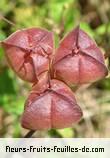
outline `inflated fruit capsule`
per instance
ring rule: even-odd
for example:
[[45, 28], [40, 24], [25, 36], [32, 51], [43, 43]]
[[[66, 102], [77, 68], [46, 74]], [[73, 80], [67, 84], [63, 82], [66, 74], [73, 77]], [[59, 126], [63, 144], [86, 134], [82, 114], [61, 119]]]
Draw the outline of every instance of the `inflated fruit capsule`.
[[75, 29], [65, 36], [65, 37], [60, 43], [59, 47], [56, 51], [55, 57], [53, 63], [54, 72], [55, 78], [62, 80], [71, 86], [83, 84], [87, 83], [91, 83], [100, 79], [101, 79], [107, 75], [108, 73], [107, 69], [104, 62], [104, 58], [102, 53], [100, 49], [96, 44], [94, 40], [82, 30], [78, 27]]
[[53, 48], [53, 34], [50, 32], [46, 30], [39, 28], [27, 28], [29, 29], [24, 29], [17, 31], [11, 35], [1, 43], [5, 51], [5, 53], [8, 63], [13, 70], [15, 71], [18, 76], [24, 80], [31, 82], [34, 82], [38, 80], [40, 74], [41, 74], [49, 69], [49, 63], [52, 56]]
[[42, 78], [38, 84], [34, 85], [34, 86], [25, 104], [25, 107], [24, 112], [22, 116], [21, 122], [23, 127], [27, 129], [36, 130], [42, 130], [54, 128], [59, 128], [57, 129], [63, 128], [70, 127], [80, 120], [82, 116], [82, 111], [80, 107], [79, 107], [77, 103], [74, 95], [70, 88], [62, 82], [55, 79], [53, 79], [48, 82], [48, 80], [43, 78], [45, 78], [46, 77], [42, 77]]

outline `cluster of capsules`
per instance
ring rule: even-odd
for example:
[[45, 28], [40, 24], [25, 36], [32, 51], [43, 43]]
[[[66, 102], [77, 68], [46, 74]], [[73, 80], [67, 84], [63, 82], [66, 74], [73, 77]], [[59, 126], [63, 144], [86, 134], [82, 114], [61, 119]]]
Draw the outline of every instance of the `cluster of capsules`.
[[24, 111], [21, 118], [21, 123], [24, 128], [34, 130], [41, 130], [55, 128], [63, 128], [70, 127], [81, 119], [83, 113], [76, 100], [72, 89], [83, 84], [91, 83], [103, 78], [109, 73], [105, 65], [104, 61], [104, 57], [102, 52], [93, 39], [87, 35], [88, 34], [78, 27], [67, 34], [61, 41], [58, 48], [55, 50], [54, 42], [53, 33], [41, 28], [31, 28], [19, 30], [12, 34], [8, 38], [1, 42], [4, 49], [5, 55], [9, 65], [16, 74], [22, 79], [31, 83], [32, 83], [32, 88], [27, 99], [25, 103]]

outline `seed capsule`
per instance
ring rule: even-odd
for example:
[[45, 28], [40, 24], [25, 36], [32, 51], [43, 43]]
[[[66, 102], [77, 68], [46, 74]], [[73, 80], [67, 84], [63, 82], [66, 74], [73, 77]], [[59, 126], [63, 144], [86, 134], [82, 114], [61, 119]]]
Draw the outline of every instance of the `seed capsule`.
[[82, 30], [78, 27], [77, 28], [69, 33], [61, 42], [58, 49], [57, 48], [53, 64], [54, 69], [55, 73], [55, 77], [62, 80], [71, 86], [73, 85], [77, 85], [86, 83], [90, 83], [98, 80], [101, 79], [107, 75], [108, 73], [107, 69], [104, 63], [104, 58], [101, 51], [94, 41]]
[[50, 32], [49, 32], [46, 30], [38, 28], [28, 28], [30, 29], [25, 29], [17, 31], [11, 35], [1, 43], [5, 51], [5, 54], [8, 62], [11, 67], [16, 73], [18, 76], [24, 80], [31, 82], [37, 81], [39, 77], [40, 74], [48, 70], [49, 68], [49, 63], [52, 56], [53, 50], [53, 34]]
[[22, 126], [25, 128], [33, 130], [41, 130], [55, 128], [63, 128], [72, 126], [72, 125], [80, 120], [82, 116], [82, 112], [79, 106], [77, 105], [76, 100], [73, 93], [70, 89], [70, 88], [66, 86], [63, 82], [53, 79], [54, 80], [50, 80], [50, 84], [46, 79], [42, 78], [38, 84], [34, 86], [26, 102], [24, 112], [22, 116]]

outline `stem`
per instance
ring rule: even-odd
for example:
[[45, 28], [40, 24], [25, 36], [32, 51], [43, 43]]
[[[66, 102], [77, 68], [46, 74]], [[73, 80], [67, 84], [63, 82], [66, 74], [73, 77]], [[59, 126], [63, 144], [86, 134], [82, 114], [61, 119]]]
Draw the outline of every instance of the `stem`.
[[0, 19], [2, 19], [6, 22], [11, 25], [16, 26], [16, 24], [15, 24], [11, 21], [6, 18], [0, 13]]
[[34, 130], [30, 130], [24, 137], [25, 138], [31, 138], [32, 136], [35, 132]]

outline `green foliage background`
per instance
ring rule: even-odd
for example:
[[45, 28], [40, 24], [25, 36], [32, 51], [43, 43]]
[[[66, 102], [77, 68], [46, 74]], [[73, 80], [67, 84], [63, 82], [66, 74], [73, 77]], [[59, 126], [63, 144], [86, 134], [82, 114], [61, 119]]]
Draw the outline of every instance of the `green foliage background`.
[[[31, 0], [0, 0], [0, 40], [2, 40], [9, 36], [12, 33], [18, 29], [36, 26], [34, 27], [42, 27], [54, 31], [55, 35], [55, 43], [57, 48], [59, 38], [64, 36], [68, 32], [75, 27], [80, 24], [80, 27], [87, 32], [90, 36], [94, 38], [97, 42], [107, 53], [108, 57], [110, 56], [110, 4], [109, 0], [103, 0], [105, 1], [97, 0], [98, 1], [90, 0]], [[0, 137], [22, 137], [26, 131], [20, 127], [20, 115], [22, 114], [24, 105], [25, 99], [28, 95], [28, 91], [30, 90], [30, 85], [27, 83], [20, 80], [12, 71], [8, 66], [5, 58], [4, 53], [2, 48], [0, 48], [0, 125]], [[70, 128], [61, 130], [52, 130], [48, 132], [42, 132], [42, 134], [36, 136], [42, 137], [40, 136], [47, 137], [82, 137], [80, 136], [86, 137], [86, 133], [82, 135], [81, 130], [78, 132], [77, 128], [81, 123], [81, 128], [85, 128], [84, 123], [85, 125], [85, 120], [82, 120], [77, 127], [77, 124], [74, 128]], [[102, 94], [102, 91], [109, 93], [110, 89], [110, 79], [108, 78], [94, 84], [92, 88], [100, 90], [98, 92]], [[16, 25], [10, 25], [3, 17], [7, 18], [9, 20]], [[109, 57], [106, 62], [108, 68], [110, 64], [110, 61]], [[110, 99], [106, 99], [102, 102], [110, 103]], [[98, 126], [95, 126], [96, 130], [98, 130]], [[101, 99], [98, 100], [102, 103]], [[94, 123], [92, 125], [94, 128]], [[95, 134], [92, 135], [95, 137]]]

